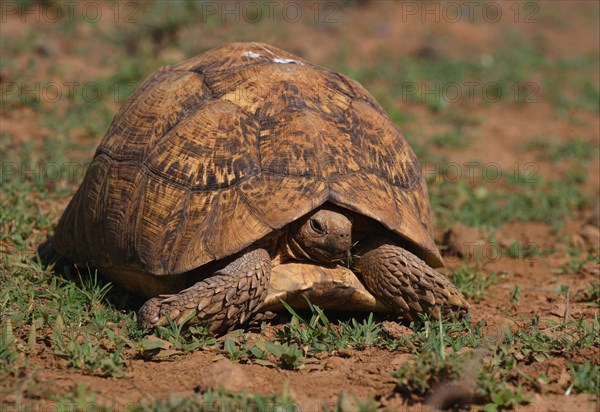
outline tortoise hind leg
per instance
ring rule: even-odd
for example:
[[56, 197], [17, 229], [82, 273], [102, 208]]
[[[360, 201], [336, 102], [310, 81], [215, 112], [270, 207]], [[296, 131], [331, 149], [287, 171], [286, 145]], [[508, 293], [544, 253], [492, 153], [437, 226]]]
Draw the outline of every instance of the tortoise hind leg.
[[469, 306], [462, 294], [449, 280], [429, 266], [416, 256], [404, 249], [391, 243], [383, 242], [379, 242], [362, 246], [358, 252], [357, 266], [368, 289], [402, 317], [409, 320], [415, 319], [419, 313], [437, 315], [437, 308], [446, 313], [447, 309], [466, 310]]
[[263, 249], [255, 249], [244, 254], [213, 275], [176, 294], [149, 299], [139, 311], [138, 321], [141, 326], [150, 327], [168, 324], [167, 312], [172, 320], [181, 323], [193, 315], [188, 324], [199, 324], [207, 326], [213, 332], [228, 330], [245, 321], [261, 307], [267, 295], [271, 269], [271, 259], [267, 251]]

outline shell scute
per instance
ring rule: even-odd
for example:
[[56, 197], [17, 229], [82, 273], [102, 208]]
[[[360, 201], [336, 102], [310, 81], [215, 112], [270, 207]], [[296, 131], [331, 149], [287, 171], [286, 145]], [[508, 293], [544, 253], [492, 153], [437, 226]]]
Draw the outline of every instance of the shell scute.
[[207, 96], [202, 77], [194, 73], [160, 69], [158, 73], [143, 83], [137, 91], [132, 94], [118, 112], [99, 147], [98, 151], [118, 160], [135, 160], [141, 163], [148, 153], [160, 139], [164, 138], [168, 131], [191, 112], [196, 111]]
[[259, 172], [258, 133], [258, 122], [240, 110], [238, 106], [226, 101], [212, 100], [204, 104], [201, 109], [187, 117], [170, 130], [150, 152], [145, 161], [145, 165], [152, 171], [173, 182], [196, 191], [210, 191], [231, 186], [241, 179], [255, 175]]

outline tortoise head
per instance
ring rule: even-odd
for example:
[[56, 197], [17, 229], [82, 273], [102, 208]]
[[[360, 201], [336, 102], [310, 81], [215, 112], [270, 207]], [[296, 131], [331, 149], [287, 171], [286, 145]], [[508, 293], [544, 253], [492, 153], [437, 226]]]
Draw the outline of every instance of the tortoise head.
[[338, 208], [330, 206], [323, 206], [297, 220], [291, 224], [287, 240], [288, 248], [292, 257], [299, 259], [307, 259], [318, 262], [330, 262], [344, 257], [352, 245], [352, 217]]

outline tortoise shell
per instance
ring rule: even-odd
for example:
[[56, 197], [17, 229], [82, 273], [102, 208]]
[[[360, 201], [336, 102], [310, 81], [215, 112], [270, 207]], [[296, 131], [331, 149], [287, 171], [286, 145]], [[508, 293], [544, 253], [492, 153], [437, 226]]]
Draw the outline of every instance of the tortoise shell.
[[94, 268], [121, 268], [158, 275], [179, 274], [236, 253], [275, 230], [283, 227], [326, 202], [330, 202], [375, 220], [407, 241], [415, 253], [433, 267], [442, 266], [442, 261], [433, 241], [428, 195], [421, 168], [413, 152], [397, 128], [374, 98], [357, 82], [266, 44], [256, 43], [236, 43], [214, 49], [174, 66], [159, 69], [140, 85], [119, 110], [96, 152], [83, 181], [64, 213], [55, 231], [54, 246], [58, 252], [79, 263], [87, 262]]

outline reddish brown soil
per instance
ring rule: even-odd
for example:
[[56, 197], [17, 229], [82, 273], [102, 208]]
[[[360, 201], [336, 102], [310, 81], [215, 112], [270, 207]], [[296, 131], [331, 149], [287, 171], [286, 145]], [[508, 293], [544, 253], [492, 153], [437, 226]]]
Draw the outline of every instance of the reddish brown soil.
[[[400, 3], [371, 2], [337, 9], [337, 24], [244, 25], [233, 31], [231, 25], [218, 25], [203, 35], [203, 49], [233, 40], [252, 40], [267, 41], [320, 64], [329, 65], [343, 46], [348, 51], [348, 67], [357, 70], [371, 58], [381, 59], [383, 53], [396, 56], [414, 52], [431, 39], [448, 57], [459, 57], [468, 53], [493, 54], [506, 29], [514, 30], [525, 37], [542, 36], [550, 56], [576, 56], [599, 52], [598, 27], [598, 4], [594, 2], [538, 2], [540, 24], [514, 23], [511, 16], [495, 24], [444, 21], [422, 24], [418, 17], [406, 16]], [[508, 223], [495, 234], [497, 242], [508, 245], [514, 240], [537, 243], [542, 250], [554, 247], [560, 251], [547, 257], [517, 260], [506, 257], [477, 261], [481, 273], [495, 271], [505, 275], [480, 302], [472, 302], [472, 321], [486, 320], [488, 334], [498, 333], [504, 326], [517, 327], [514, 319], [535, 316], [561, 321], [567, 307], [566, 297], [555, 294], [557, 285], [569, 285], [573, 295], [600, 277], [599, 265], [589, 264], [577, 274], [560, 275], [555, 271], [568, 261], [564, 248], [569, 241], [582, 242], [581, 233], [592, 211], [586, 210], [570, 216], [561, 232], [555, 234], [549, 225], [533, 222]], [[379, 407], [391, 410], [421, 410], [423, 403], [411, 403], [395, 390], [395, 379], [389, 375], [410, 358], [408, 354], [376, 348], [369, 348], [362, 351], [348, 350], [309, 360], [302, 371], [290, 371], [251, 364], [224, 363], [222, 368], [234, 370], [249, 391], [264, 394], [280, 392], [287, 380], [290, 393], [302, 411], [319, 411], [323, 402], [334, 405], [341, 393], [356, 394], [361, 400], [374, 395]], [[38, 407], [50, 407], [49, 395], [69, 392], [81, 382], [97, 391], [100, 404], [122, 406], [174, 394], [185, 396], [211, 386], [211, 375], [205, 372], [213, 363], [223, 358], [221, 351], [210, 349], [157, 361], [131, 360], [124, 378], [104, 378], [82, 374], [51, 354], [50, 350], [39, 343], [39, 354], [31, 358], [29, 376], [38, 392], [28, 394]], [[542, 175], [550, 179], [560, 177], [562, 171], [557, 166], [536, 157], [535, 152], [523, 150], [523, 144], [534, 137], [552, 135], [566, 141], [574, 137], [582, 137], [598, 145], [600, 122], [597, 114], [574, 108], [566, 116], [558, 117], [549, 101], [521, 106], [506, 104], [472, 105], [470, 114], [482, 121], [475, 129], [477, 138], [465, 149], [438, 149], [439, 153], [458, 163], [475, 159], [481, 162], [496, 162], [505, 170], [515, 163], [536, 162]], [[90, 54], [85, 51], [94, 44], [95, 33], [78, 24], [74, 34], [66, 35], [48, 23], [21, 23], [18, 17], [9, 15], [1, 35], [16, 36], [30, 30], [42, 30], [53, 55], [51, 59], [41, 58], [32, 51], [14, 59], [15, 67], [26, 67], [30, 57], [40, 63], [32, 74], [39, 79], [61, 81], [75, 79], [82, 82], [111, 74], [118, 62], [110, 56], [123, 54], [119, 46], [108, 43], [105, 50]], [[554, 358], [528, 367], [525, 372], [532, 376], [542, 372], [557, 379], [546, 387], [523, 387], [533, 403], [518, 408], [524, 411], [589, 411], [598, 409], [597, 399], [589, 394], [563, 395], [570, 382], [564, 358]], [[37, 144], [44, 139], [53, 139], [47, 128], [38, 122], [39, 115], [30, 107], [18, 107], [1, 113], [1, 130]], [[398, 102], [398, 106], [411, 115], [412, 138], [423, 143], [435, 128], [435, 115], [421, 105]], [[600, 171], [599, 157], [593, 157], [584, 187], [591, 198], [597, 201]], [[591, 317], [599, 311], [570, 301], [567, 309], [572, 318]], [[56, 221], [68, 199], [44, 207]], [[511, 304], [510, 297], [515, 283], [522, 288], [519, 304]], [[581, 355], [581, 361], [592, 360], [597, 364], [599, 354], [597, 349]], [[447, 267], [460, 267], [466, 263], [464, 259], [447, 257]], [[4, 399], [9, 411], [23, 400], [8, 395]], [[159, 51], [178, 60], [186, 55], [180, 51]], [[598, 240], [585, 243], [586, 248], [598, 248]], [[51, 71], [56, 62], [60, 62], [61, 71]], [[88, 158], [92, 152], [86, 150], [79, 158]], [[507, 2], [504, 6], [505, 17], [510, 13]], [[437, 227], [439, 233], [448, 229]]]

